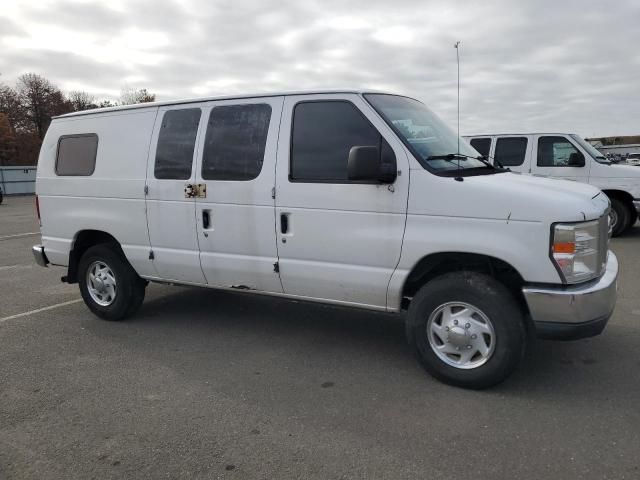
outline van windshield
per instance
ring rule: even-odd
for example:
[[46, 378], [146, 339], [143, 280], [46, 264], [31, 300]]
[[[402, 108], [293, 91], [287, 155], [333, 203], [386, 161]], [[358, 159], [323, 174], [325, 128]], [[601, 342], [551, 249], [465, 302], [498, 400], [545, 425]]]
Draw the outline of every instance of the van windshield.
[[447, 172], [461, 170], [480, 169], [492, 174], [496, 169], [479, 160], [480, 154], [464, 140], [460, 137], [422, 103], [410, 98], [386, 94], [366, 94], [365, 97], [374, 108], [393, 129], [426, 169], [437, 172]]
[[598, 162], [605, 164], [611, 164], [611, 162], [599, 151], [592, 145], [579, 136], [575, 134], [570, 134], [570, 137], [574, 140], [585, 150], [586, 150], [588, 154]]

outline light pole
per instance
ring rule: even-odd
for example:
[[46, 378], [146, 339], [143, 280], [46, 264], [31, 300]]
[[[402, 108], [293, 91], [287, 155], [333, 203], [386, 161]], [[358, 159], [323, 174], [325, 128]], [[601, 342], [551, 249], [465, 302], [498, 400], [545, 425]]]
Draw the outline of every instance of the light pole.
[[[460, 147], [459, 143], [460, 141], [460, 72], [459, 51], [460, 41], [455, 41], [454, 48], [456, 49], [457, 69], [457, 143], [457, 153], [460, 154]], [[460, 160], [458, 157], [458, 164]]]

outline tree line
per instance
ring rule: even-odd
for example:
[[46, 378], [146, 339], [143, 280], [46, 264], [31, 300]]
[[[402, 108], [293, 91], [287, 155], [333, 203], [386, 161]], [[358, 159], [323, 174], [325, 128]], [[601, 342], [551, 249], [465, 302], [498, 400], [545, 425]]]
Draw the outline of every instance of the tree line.
[[144, 89], [124, 88], [118, 101], [98, 100], [92, 95], [83, 91], [62, 92], [57, 86], [43, 76], [33, 73], [26, 73], [19, 77], [14, 87], [0, 83], [0, 166], [13, 165], [27, 166], [36, 165], [41, 144], [52, 118], [58, 115], [84, 110], [155, 101], [155, 95]]
[[603, 146], [625, 145], [632, 144], [640, 144], [640, 135], [635, 135], [631, 136], [623, 136], [601, 137], [595, 137], [584, 140], [593, 141], [600, 141]]

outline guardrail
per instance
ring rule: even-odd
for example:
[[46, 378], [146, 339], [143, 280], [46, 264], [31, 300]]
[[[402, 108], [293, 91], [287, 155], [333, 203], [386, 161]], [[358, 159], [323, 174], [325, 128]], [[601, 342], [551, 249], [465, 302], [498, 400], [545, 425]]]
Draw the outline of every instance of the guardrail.
[[0, 187], [5, 195], [35, 194], [36, 168], [35, 166], [5, 166], [0, 168]]

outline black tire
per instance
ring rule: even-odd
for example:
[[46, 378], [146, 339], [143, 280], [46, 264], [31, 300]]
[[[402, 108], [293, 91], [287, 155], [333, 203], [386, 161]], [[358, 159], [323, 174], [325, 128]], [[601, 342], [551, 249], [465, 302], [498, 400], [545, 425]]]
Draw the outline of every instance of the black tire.
[[[423, 367], [434, 377], [445, 383], [465, 388], [480, 389], [487, 388], [502, 382], [516, 369], [524, 354], [526, 342], [526, 333], [523, 313], [513, 296], [505, 286], [490, 276], [473, 272], [454, 272], [445, 274], [430, 281], [420, 289], [410, 304], [407, 319], [407, 334], [409, 342]], [[427, 327], [430, 316], [448, 302], [460, 302], [468, 304], [479, 310], [490, 320], [494, 334], [492, 338], [493, 353], [487, 355], [484, 363], [474, 368], [464, 369], [448, 364], [436, 354], [430, 343]], [[464, 330], [464, 337], [468, 331]]]
[[2, 204], [3, 200], [3, 193], [1, 189], [0, 190], [0, 204]]
[[627, 204], [617, 198], [611, 198], [611, 207], [613, 215], [612, 223], [612, 236], [616, 237], [620, 235], [634, 223], [635, 217]]
[[[132, 315], [140, 308], [145, 296], [146, 282], [138, 276], [124, 256], [118, 245], [101, 244], [89, 248], [81, 257], [78, 268], [78, 280], [81, 294], [85, 303], [94, 314], [103, 319], [113, 321], [122, 320]], [[102, 305], [95, 300], [89, 290], [87, 278], [89, 270], [96, 262], [101, 262], [108, 266], [116, 280], [115, 294], [112, 301], [109, 305]]]

